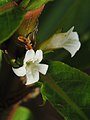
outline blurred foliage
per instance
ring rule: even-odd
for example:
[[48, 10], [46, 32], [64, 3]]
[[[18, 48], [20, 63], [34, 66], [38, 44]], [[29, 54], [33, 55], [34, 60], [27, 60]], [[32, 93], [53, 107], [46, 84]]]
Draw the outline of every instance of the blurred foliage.
[[33, 120], [32, 114], [30, 110], [24, 107], [18, 107], [12, 119], [13, 120]]

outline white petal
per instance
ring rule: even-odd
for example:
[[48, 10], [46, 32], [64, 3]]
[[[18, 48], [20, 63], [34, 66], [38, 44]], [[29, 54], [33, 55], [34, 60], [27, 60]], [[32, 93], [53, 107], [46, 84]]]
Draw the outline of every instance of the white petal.
[[33, 49], [29, 50], [28, 50], [25, 55], [24, 62], [25, 63], [28, 61], [32, 60], [34, 58], [35, 54], [35, 53]]
[[15, 69], [17, 68], [12, 68], [13, 72], [18, 76], [21, 77], [19, 76], [23, 76], [27, 73], [26, 72], [25, 66], [22, 66], [22, 67]]
[[50, 39], [46, 41], [41, 45], [40, 49], [45, 50], [51, 50], [55, 49], [64, 48], [70, 52], [72, 57], [75, 55], [75, 54], [79, 49], [81, 45], [79, 41], [79, 37], [77, 33], [78, 32], [73, 32], [74, 27], [72, 27], [68, 32], [64, 33], [58, 33], [53, 35]]
[[79, 38], [77, 32], [71, 32], [69, 36], [68, 37], [67, 41], [64, 43], [63, 48], [64, 48], [71, 53], [71, 57], [73, 57], [78, 50], [79, 50], [81, 45], [79, 41]]
[[28, 72], [26, 75], [27, 79], [26, 85], [29, 85], [39, 81], [39, 72], [38, 71], [34, 71], [33, 73]]
[[44, 64], [39, 64], [37, 65], [38, 67], [38, 71], [43, 74], [45, 75], [46, 74], [48, 69], [48, 65]]
[[74, 26], [68, 30], [67, 32], [69, 35], [72, 31], [73, 33], [74, 27]]
[[37, 50], [36, 53], [35, 58], [37, 63], [41, 62], [43, 58], [43, 54], [42, 50]]

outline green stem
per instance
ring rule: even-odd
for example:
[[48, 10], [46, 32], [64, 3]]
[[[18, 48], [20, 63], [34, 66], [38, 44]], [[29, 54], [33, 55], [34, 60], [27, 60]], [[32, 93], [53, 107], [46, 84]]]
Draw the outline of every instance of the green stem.
[[88, 120], [87, 116], [86, 116], [82, 110], [80, 110], [80, 109], [70, 98], [62, 89], [63, 88], [58, 87], [49, 76], [42, 76], [40, 77], [48, 83], [46, 84], [50, 84], [49, 85], [53, 90], [57, 92], [60, 97], [64, 99], [66, 103], [70, 105], [75, 111], [76, 109], [76, 111], [84, 120]]

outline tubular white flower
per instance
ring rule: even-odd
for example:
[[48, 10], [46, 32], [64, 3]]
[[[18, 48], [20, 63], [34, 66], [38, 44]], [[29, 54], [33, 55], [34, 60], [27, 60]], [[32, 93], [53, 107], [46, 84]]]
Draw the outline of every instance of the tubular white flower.
[[74, 27], [72, 27], [68, 32], [64, 33], [58, 33], [54, 34], [51, 38], [45, 41], [40, 47], [40, 49], [45, 50], [51, 50], [56, 49], [63, 48], [70, 52], [71, 53], [71, 57], [73, 57], [78, 50], [80, 49], [81, 43], [79, 41], [79, 37], [77, 33], [78, 32], [73, 32]]
[[19, 68], [15, 69], [17, 68], [12, 68], [12, 69], [17, 76], [22, 76], [26, 75], [27, 80], [26, 85], [32, 84], [38, 81], [39, 79], [39, 72], [43, 74], [44, 76], [46, 74], [48, 69], [48, 65], [44, 64], [40, 64], [40, 62], [41, 62], [43, 58], [43, 54], [42, 50], [37, 50], [35, 54], [34, 50], [30, 49], [32, 50], [28, 50], [25, 55], [24, 61], [23, 62], [23, 66]]

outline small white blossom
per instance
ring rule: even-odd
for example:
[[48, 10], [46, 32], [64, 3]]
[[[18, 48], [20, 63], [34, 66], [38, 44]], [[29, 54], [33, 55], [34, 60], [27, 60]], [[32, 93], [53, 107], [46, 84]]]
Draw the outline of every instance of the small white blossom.
[[63, 48], [70, 52], [72, 57], [74, 56], [76, 52], [80, 49], [81, 44], [79, 40], [79, 36], [78, 36], [77, 32], [73, 32], [74, 27], [73, 26], [70, 30], [65, 33], [57, 33], [55, 34], [47, 40], [41, 45], [40, 49], [45, 50], [51, 50], [56, 49]]
[[19, 68], [15, 69], [17, 68], [12, 68], [14, 72], [17, 76], [25, 76], [26, 75], [27, 80], [26, 85], [32, 84], [38, 81], [39, 79], [39, 72], [43, 74], [44, 75], [45, 75], [48, 69], [48, 65], [44, 64], [40, 64], [40, 62], [41, 62], [43, 58], [43, 54], [42, 50], [38, 50], [37, 49], [36, 54], [33, 49], [29, 50], [28, 50], [25, 55], [24, 61], [23, 62], [23, 66]]

